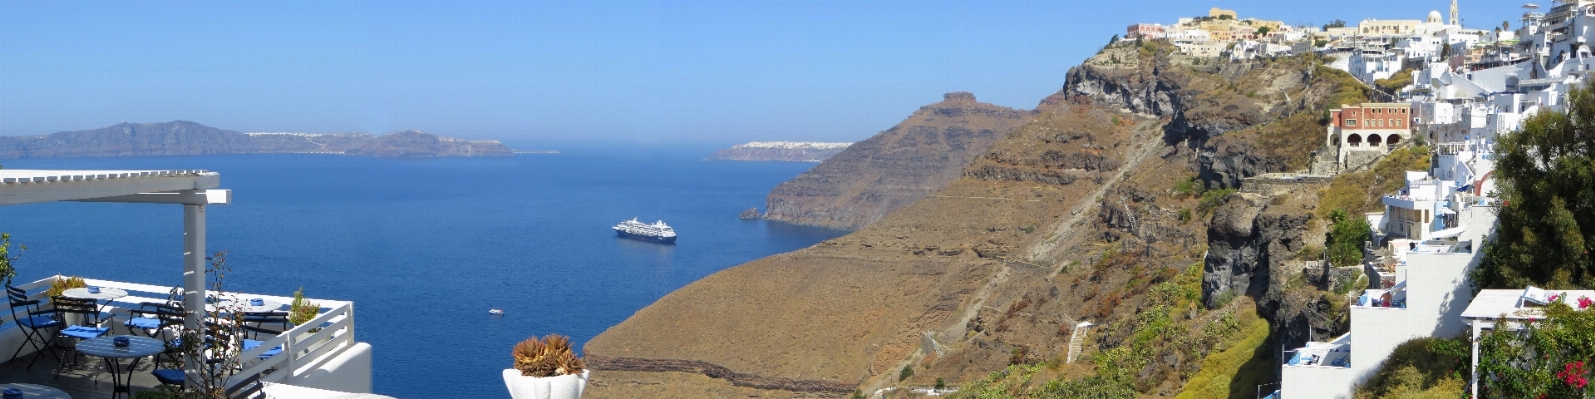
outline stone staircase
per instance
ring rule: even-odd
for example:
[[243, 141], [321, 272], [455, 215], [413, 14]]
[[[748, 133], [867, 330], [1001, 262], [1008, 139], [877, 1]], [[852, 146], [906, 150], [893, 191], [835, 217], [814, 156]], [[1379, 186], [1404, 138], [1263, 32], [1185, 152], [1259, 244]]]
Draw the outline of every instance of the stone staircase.
[[1073, 363], [1082, 350], [1082, 341], [1084, 337], [1085, 330], [1093, 324], [1087, 322], [1079, 322], [1072, 332], [1068, 345], [1068, 351], [1065, 359], [1065, 363]]

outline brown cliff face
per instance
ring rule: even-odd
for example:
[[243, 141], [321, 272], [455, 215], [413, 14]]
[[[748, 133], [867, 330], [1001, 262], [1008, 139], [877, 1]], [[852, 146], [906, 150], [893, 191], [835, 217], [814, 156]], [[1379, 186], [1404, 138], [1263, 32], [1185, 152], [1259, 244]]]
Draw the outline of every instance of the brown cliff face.
[[785, 222], [849, 230], [855, 230], [874, 222], [957, 179], [963, 166], [986, 150], [1004, 134], [1036, 114], [1030, 112], [977, 102], [971, 93], [946, 93], [944, 101], [922, 107], [898, 125], [851, 146], [808, 171], [772, 190], [767, 200], [766, 218]]
[[[1279, 110], [1288, 90], [1294, 102], [1310, 96], [1315, 104], [1298, 111], [1315, 114], [1334, 83], [1292, 80], [1293, 72], [1315, 62], [1310, 58], [1235, 67], [1232, 74], [1186, 67], [1164, 47], [1134, 68], [1082, 66], [1072, 72], [1069, 85], [1046, 101], [1034, 118], [1009, 132], [961, 168], [950, 184], [846, 236], [724, 270], [673, 292], [587, 343], [584, 350], [595, 370], [589, 397], [846, 396], [850, 385], [866, 393], [887, 385], [930, 386], [939, 376], [958, 386], [1015, 363], [1035, 363], [1064, 357], [1072, 328], [1082, 320], [1096, 324], [1081, 348], [1088, 354], [1134, 345], [1151, 302], [1150, 287], [1176, 278], [1200, 284], [1208, 221], [1197, 197], [1174, 194], [1169, 188], [1199, 173], [1206, 136], [1258, 137], [1257, 141], [1315, 138], [1318, 131], [1267, 128], [1289, 113]], [[1176, 392], [1216, 344], [1203, 340], [1145, 347], [1151, 361], [1127, 372], [1135, 390], [1145, 397]], [[1208, 310], [1189, 300], [1178, 306], [1174, 323], [1189, 332], [1203, 332], [1254, 304], [1238, 299], [1223, 307]], [[1048, 371], [1074, 380], [1095, 373], [1088, 362]], [[1205, 112], [1233, 105], [1239, 110], [1263, 110], [1242, 118]], [[828, 171], [830, 181], [883, 181], [882, 176], [851, 176]], [[909, 365], [918, 372], [908, 382], [897, 382], [898, 371]], [[1253, 95], [1248, 82], [1265, 82]], [[881, 183], [859, 183], [859, 193]], [[1312, 202], [1310, 195], [1285, 203]]]
[[43, 136], [9, 137], [0, 136], [0, 159], [11, 158], [148, 156], [256, 153], [329, 153], [383, 157], [500, 156], [513, 155], [510, 149], [493, 140], [471, 141], [437, 136], [416, 131], [398, 132], [380, 136], [361, 133], [305, 135], [289, 134], [247, 134], [211, 127], [188, 121], [175, 121], [164, 123], [125, 123], [92, 130], [60, 132]]

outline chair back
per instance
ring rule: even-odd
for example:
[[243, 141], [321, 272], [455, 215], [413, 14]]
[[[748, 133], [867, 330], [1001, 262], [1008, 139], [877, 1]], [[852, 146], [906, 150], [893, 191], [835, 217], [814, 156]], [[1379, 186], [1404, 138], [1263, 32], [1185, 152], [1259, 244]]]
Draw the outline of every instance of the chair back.
[[[26, 290], [6, 284], [6, 289], [12, 313], [14, 319], [18, 317], [16, 310], [19, 307], [30, 307], [38, 305], [39, 301], [35, 300], [29, 300]], [[23, 311], [26, 312], [33, 309], [30, 308]]]
[[291, 329], [288, 312], [279, 311], [272, 311], [270, 312], [244, 312], [242, 319], [242, 327], [250, 333], [250, 338], [257, 340], [260, 334], [267, 334], [273, 336], [279, 335]]
[[100, 321], [100, 313], [96, 301], [92, 299], [81, 299], [62, 296], [56, 296], [51, 298], [52, 306], [57, 313], [63, 316], [67, 314], [77, 314], [81, 316], [86, 325], [98, 325]]

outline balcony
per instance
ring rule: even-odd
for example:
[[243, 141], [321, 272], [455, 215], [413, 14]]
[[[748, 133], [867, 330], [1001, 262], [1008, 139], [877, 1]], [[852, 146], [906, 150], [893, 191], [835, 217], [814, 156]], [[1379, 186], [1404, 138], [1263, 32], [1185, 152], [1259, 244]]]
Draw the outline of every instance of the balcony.
[[[300, 386], [319, 387], [342, 391], [370, 392], [370, 345], [355, 340], [353, 302], [323, 299], [308, 299], [322, 308], [316, 317], [273, 337], [256, 337], [265, 343], [239, 354], [240, 364], [228, 381], [230, 387], [249, 388], [241, 385], [263, 382], [269, 395], [273, 389], [296, 389]], [[44, 354], [29, 372], [26, 368], [34, 356], [31, 348], [25, 348], [17, 358], [0, 365], [0, 380], [46, 385], [66, 391], [74, 398], [111, 398], [110, 378], [99, 358], [79, 355], [80, 366], [66, 369], [59, 378], [55, 376], [56, 360]], [[87, 285], [125, 290], [129, 295], [106, 302], [101, 312], [107, 320], [100, 325], [111, 328], [109, 335], [131, 334], [122, 324], [129, 318], [129, 310], [138, 308], [141, 304], [164, 302], [174, 287], [85, 278]], [[6, 322], [0, 328], [0, 349], [9, 353], [24, 343], [23, 331], [16, 325], [10, 312], [4, 312], [0, 319]], [[131, 374], [132, 393], [153, 389], [160, 384], [150, 375], [156, 364], [146, 358]], [[30, 298], [48, 302], [45, 293], [53, 277], [16, 286], [28, 291]], [[245, 300], [257, 298], [287, 304], [292, 302], [292, 297], [228, 292], [221, 299]], [[173, 338], [174, 331], [166, 330], [158, 333], [163, 340]], [[281, 353], [262, 358], [263, 353], [281, 346]], [[276, 384], [286, 384], [295, 386], [272, 387]], [[379, 394], [362, 397], [380, 398]]]
[[1351, 351], [1350, 332], [1328, 342], [1309, 342], [1306, 346], [1286, 353], [1294, 353], [1282, 366], [1288, 368], [1304, 368], [1308, 367], [1327, 368], [1349, 368]]

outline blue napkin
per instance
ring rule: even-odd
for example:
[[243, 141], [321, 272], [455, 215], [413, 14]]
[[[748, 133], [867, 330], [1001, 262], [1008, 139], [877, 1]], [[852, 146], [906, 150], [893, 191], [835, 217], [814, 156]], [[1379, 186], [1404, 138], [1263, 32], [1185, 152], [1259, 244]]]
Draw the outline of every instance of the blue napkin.
[[88, 286], [87, 289], [88, 293], [92, 294], [96, 294], [100, 293], [100, 288], [96, 286]]
[[3, 396], [6, 398], [22, 398], [23, 392], [17, 389], [11, 388], [7, 388], [3, 390]]
[[118, 347], [124, 347], [129, 346], [130, 342], [129, 338], [125, 337], [113, 337], [113, 344]]
[[264, 306], [264, 300], [259, 298], [255, 298], [250, 300], [250, 306]]

